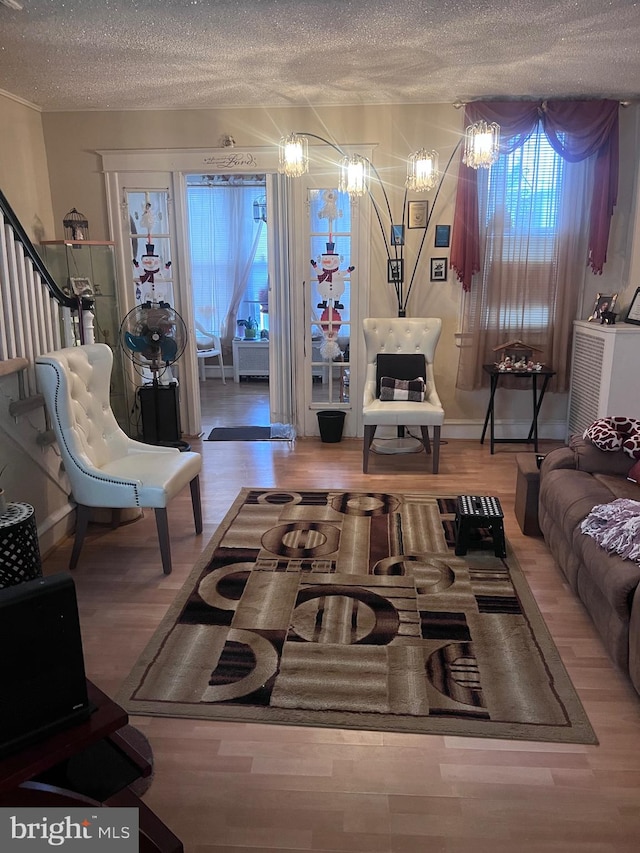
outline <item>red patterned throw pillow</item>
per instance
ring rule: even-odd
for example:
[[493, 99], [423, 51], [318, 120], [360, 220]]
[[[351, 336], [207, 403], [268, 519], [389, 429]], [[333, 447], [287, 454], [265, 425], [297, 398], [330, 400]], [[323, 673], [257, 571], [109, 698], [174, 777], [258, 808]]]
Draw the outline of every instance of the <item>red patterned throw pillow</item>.
[[584, 439], [588, 440], [598, 448], [605, 451], [617, 451], [621, 449], [631, 458], [640, 459], [640, 420], [632, 418], [620, 417], [610, 417], [597, 420], [586, 429], [583, 435]]

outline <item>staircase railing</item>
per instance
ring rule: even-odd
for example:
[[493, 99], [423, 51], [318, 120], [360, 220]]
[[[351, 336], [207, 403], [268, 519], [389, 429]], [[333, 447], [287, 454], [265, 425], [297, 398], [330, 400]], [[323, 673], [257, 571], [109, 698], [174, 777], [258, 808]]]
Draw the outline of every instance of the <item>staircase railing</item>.
[[49, 351], [86, 342], [93, 322], [83, 322], [92, 316], [93, 300], [66, 295], [54, 280], [3, 193], [0, 190], [0, 209], [2, 216], [0, 231], [0, 361], [25, 358], [28, 362], [21, 385], [21, 397], [37, 394], [34, 364], [35, 357]]

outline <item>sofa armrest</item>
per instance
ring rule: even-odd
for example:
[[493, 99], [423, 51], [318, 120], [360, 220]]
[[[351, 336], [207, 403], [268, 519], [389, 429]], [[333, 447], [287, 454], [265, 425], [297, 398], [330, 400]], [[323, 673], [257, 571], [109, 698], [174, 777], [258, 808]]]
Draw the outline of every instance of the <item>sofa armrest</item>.
[[561, 447], [551, 451], [545, 456], [541, 463], [540, 472], [541, 477], [544, 477], [547, 472], [558, 469], [577, 469], [575, 452], [570, 447]]

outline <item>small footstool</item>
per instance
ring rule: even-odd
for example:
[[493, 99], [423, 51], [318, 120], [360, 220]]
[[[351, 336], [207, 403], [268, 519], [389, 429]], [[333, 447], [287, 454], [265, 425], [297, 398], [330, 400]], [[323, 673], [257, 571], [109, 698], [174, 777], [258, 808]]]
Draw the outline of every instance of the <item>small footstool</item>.
[[492, 496], [478, 496], [462, 495], [457, 497], [457, 506], [455, 522], [456, 530], [455, 555], [460, 556], [465, 555], [469, 546], [469, 535], [472, 530], [479, 527], [488, 527], [492, 534], [495, 557], [506, 557], [506, 548], [503, 521], [504, 516], [499, 499]]
[[517, 475], [515, 499], [515, 515], [522, 532], [528, 536], [542, 536], [538, 521], [538, 505], [540, 482], [540, 473], [537, 456], [533, 453], [516, 454]]

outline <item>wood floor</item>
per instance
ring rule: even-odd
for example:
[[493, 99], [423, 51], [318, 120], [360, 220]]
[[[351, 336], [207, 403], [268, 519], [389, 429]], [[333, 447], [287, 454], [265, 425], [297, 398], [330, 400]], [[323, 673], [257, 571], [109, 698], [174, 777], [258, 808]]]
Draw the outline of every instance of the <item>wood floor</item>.
[[[188, 489], [169, 508], [174, 569], [168, 578], [161, 572], [153, 512], [117, 530], [92, 525], [75, 577], [79, 600], [87, 673], [106, 693], [115, 694], [241, 486], [327, 487], [375, 490], [488, 493], [500, 496], [505, 512], [505, 529], [600, 741], [598, 746], [568, 745], [136, 717], [131, 719], [150, 739], [155, 755], [155, 779], [144, 799], [183, 841], [187, 853], [239, 853], [243, 851], [359, 851], [373, 853], [637, 853], [640, 842], [640, 698], [610, 662], [584, 610], [563, 581], [542, 540], [522, 536], [513, 514], [516, 446], [500, 445], [494, 456], [476, 441], [450, 441], [441, 448], [440, 475], [431, 475], [424, 455], [372, 457], [369, 475], [362, 475], [362, 444], [358, 439], [328, 445], [311, 438], [294, 442], [190, 442], [203, 456], [204, 535], [194, 536]], [[262, 403], [245, 402], [254, 409], [243, 421], [241, 406], [219, 381], [208, 379], [206, 393], [217, 405], [203, 418], [207, 428], [224, 423], [267, 424], [264, 396], [268, 386], [261, 384]], [[72, 543], [66, 541], [44, 560], [45, 574], [66, 569]], [[249, 402], [253, 397], [250, 389], [242, 391]], [[556, 445], [543, 443], [543, 453]]]

